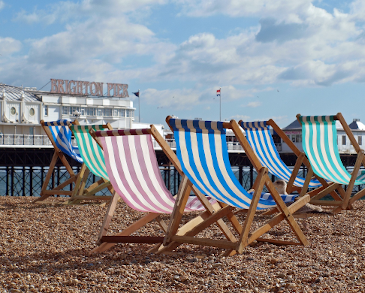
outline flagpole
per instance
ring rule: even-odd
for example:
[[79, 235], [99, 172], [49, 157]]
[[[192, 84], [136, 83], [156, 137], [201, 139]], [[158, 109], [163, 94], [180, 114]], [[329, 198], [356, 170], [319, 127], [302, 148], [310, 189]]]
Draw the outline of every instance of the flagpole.
[[141, 113], [140, 102], [140, 89], [138, 89], [138, 95], [139, 109], [139, 123], [141, 123], [141, 118], [140, 117]]
[[221, 90], [221, 86], [220, 88], [220, 121], [222, 121], [221, 118], [221, 92], [222, 94]]

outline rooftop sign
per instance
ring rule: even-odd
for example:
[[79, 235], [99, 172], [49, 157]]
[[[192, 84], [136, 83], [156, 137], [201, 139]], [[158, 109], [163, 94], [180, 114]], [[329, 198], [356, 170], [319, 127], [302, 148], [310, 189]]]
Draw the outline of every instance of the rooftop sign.
[[[84, 95], [97, 96], [104, 96], [104, 83], [102, 82], [75, 81], [73, 80], [51, 79], [51, 93], [68, 94]], [[128, 92], [128, 84], [108, 83], [107, 82], [106, 87], [107, 96], [120, 97], [122, 98], [129, 97]]]

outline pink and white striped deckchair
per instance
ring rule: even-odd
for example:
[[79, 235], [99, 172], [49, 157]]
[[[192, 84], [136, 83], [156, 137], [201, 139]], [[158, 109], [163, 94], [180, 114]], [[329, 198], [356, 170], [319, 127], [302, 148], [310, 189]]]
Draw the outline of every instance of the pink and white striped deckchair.
[[[166, 231], [167, 226], [159, 216], [162, 214], [172, 214], [175, 203], [175, 199], [165, 185], [157, 162], [151, 134], [160, 145], [167, 156], [172, 162], [178, 172], [182, 173], [179, 162], [174, 152], [170, 149], [165, 141], [152, 124], [150, 129], [118, 130], [96, 131], [91, 134], [99, 140], [104, 151], [106, 169], [111, 183], [116, 192], [128, 206], [135, 210], [149, 213], [127, 228], [122, 232], [112, 236], [106, 236], [106, 232], [113, 214], [115, 210], [117, 199], [114, 197], [110, 204], [103, 224], [101, 233], [99, 239], [100, 245], [91, 252], [101, 252], [106, 250], [116, 243], [163, 243], [164, 236], [154, 237], [128, 236], [132, 233], [151, 221], [157, 219], [161, 227]], [[190, 193], [191, 189], [199, 196], [189, 196], [184, 210], [185, 212], [196, 211], [204, 211], [204, 214], [191, 221], [180, 229], [180, 234], [190, 230], [208, 216], [212, 214], [216, 210], [220, 208], [216, 202], [207, 198], [197, 191], [191, 186], [178, 192]], [[233, 234], [228, 231], [228, 227], [221, 220], [218, 224], [222, 231], [229, 240], [235, 241]], [[182, 181], [189, 181], [184, 175]], [[212, 204], [215, 204], [214, 209]]]

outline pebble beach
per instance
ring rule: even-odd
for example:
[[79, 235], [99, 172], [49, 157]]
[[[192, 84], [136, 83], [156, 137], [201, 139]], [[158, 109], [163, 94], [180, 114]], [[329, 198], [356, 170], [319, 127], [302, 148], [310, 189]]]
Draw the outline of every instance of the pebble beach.
[[[309, 246], [278, 246], [260, 242], [247, 247], [242, 254], [225, 257], [222, 249], [183, 244], [173, 252], [165, 255], [146, 253], [152, 244], [119, 244], [104, 253], [89, 255], [90, 251], [95, 247], [100, 228], [107, 208], [96, 204], [87, 204], [70, 206], [61, 204], [64, 199], [58, 198], [48, 199], [46, 203], [32, 204], [33, 198], [1, 196], [0, 201], [0, 292], [172, 292], [365, 292], [365, 201], [359, 201], [354, 204], [354, 209], [335, 215], [328, 213], [320, 213], [312, 217], [296, 219], [310, 242]], [[116, 233], [140, 218], [142, 214], [132, 210], [120, 201], [110, 228], [110, 233]], [[286, 223], [282, 223], [270, 231], [270, 236], [289, 237], [290, 231]], [[156, 223], [152, 223], [141, 230], [140, 235], [162, 236], [161, 231]], [[221, 237], [219, 229], [214, 227], [203, 232], [201, 236], [214, 238]], [[194, 214], [184, 216], [186, 221], [192, 218]], [[244, 217], [239, 211], [236, 217]], [[163, 220], [168, 221], [170, 217], [166, 215]]]

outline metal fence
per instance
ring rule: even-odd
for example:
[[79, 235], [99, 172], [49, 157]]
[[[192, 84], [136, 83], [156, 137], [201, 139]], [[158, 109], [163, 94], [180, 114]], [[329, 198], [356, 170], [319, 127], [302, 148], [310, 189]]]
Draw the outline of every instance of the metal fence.
[[[40, 196], [42, 185], [48, 171], [48, 167], [18, 167], [11, 166], [7, 167], [0, 167], [0, 196], [8, 195], [13, 196]], [[160, 168], [163, 179], [167, 188], [173, 195], [177, 194], [181, 178], [180, 174], [171, 166], [161, 166]], [[240, 183], [247, 191], [251, 188], [253, 183], [256, 178], [257, 174], [252, 167], [232, 167], [233, 172]], [[56, 167], [49, 183], [47, 189], [51, 189], [69, 179], [69, 175], [65, 167], [61, 166], [62, 167]], [[86, 184], [88, 186], [100, 179], [100, 178], [90, 173]], [[365, 188], [365, 185], [354, 186], [353, 193]], [[99, 195], [110, 195], [109, 190], [105, 189], [96, 194]], [[79, 172], [80, 167], [72, 167], [75, 174]], [[304, 175], [306, 170], [301, 170], [300, 175]], [[71, 185], [64, 189], [67, 190], [71, 190]], [[273, 175], [271, 180], [275, 181], [276, 179]]]

